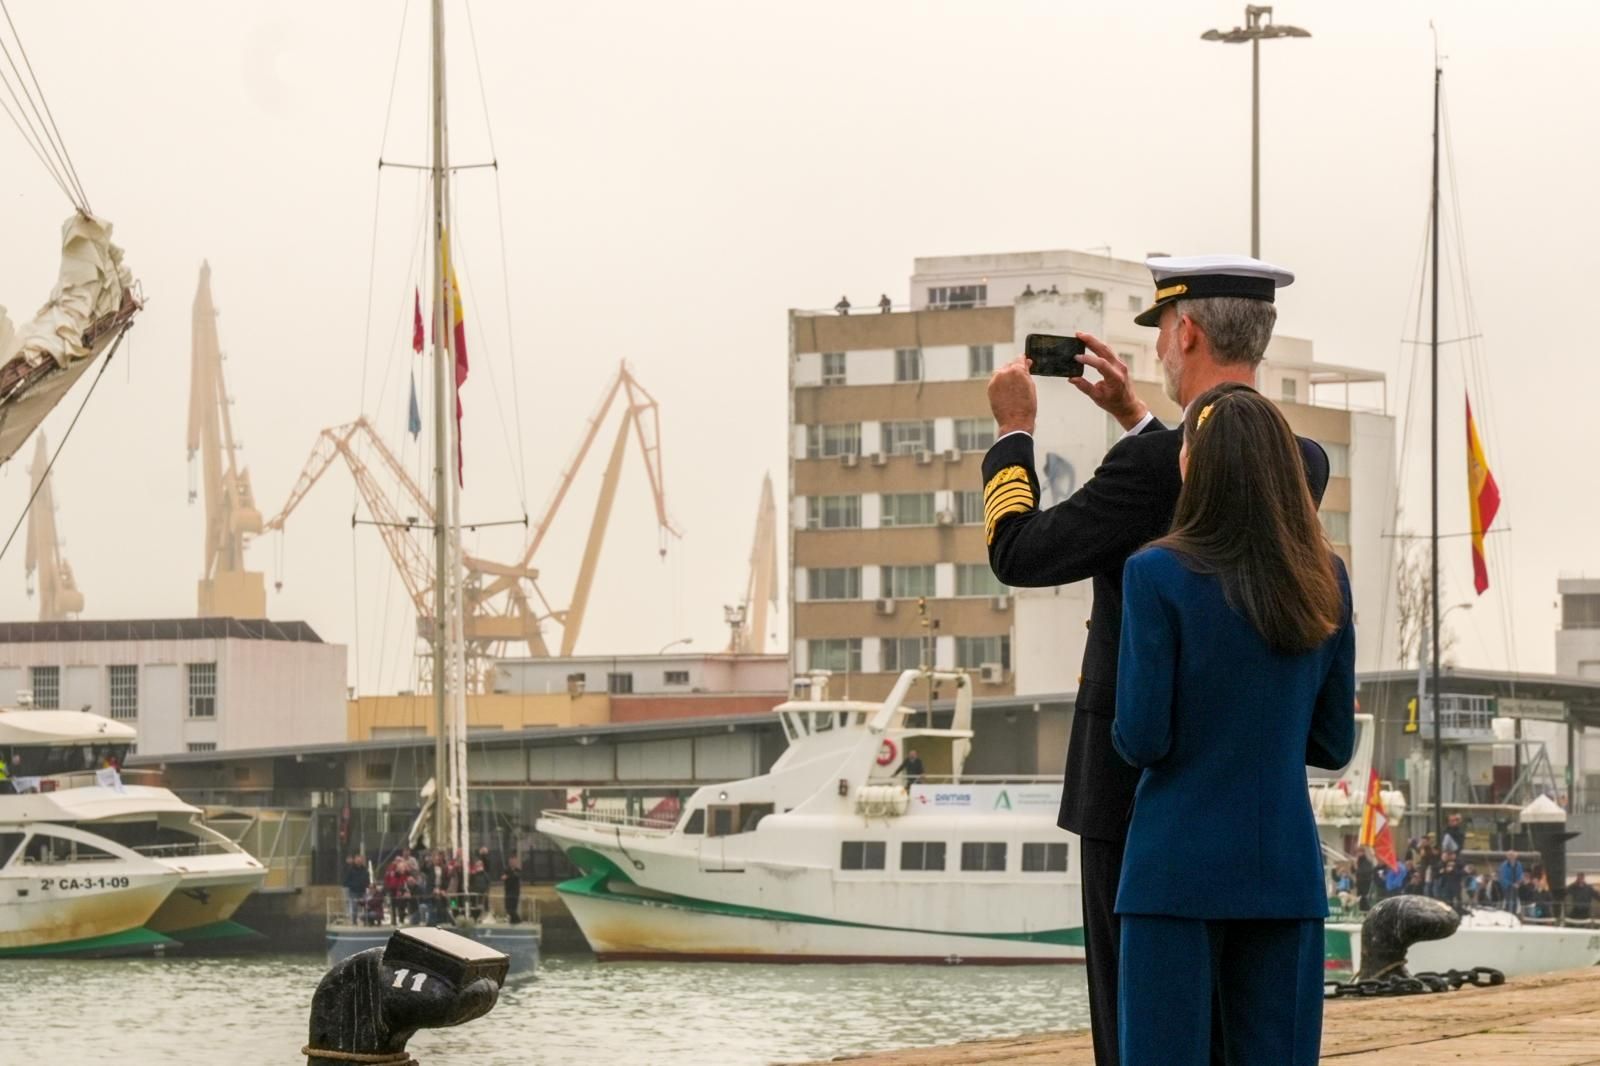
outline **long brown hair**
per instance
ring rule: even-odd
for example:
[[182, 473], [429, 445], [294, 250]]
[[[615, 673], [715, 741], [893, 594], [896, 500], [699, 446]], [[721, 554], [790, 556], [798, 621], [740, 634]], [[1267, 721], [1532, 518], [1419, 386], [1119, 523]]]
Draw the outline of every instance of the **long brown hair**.
[[1206, 392], [1190, 405], [1183, 424], [1189, 463], [1170, 532], [1154, 543], [1176, 552], [1191, 570], [1218, 575], [1230, 606], [1242, 613], [1276, 653], [1299, 653], [1317, 647], [1337, 630], [1343, 618], [1343, 603], [1331, 551], [1311, 497], [1299, 443], [1279, 410], [1251, 387], [1228, 382]]

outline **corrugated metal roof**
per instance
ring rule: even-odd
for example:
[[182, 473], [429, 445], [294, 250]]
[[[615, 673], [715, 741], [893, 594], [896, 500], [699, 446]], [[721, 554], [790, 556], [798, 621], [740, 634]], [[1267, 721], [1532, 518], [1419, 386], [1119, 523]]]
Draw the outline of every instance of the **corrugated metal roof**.
[[228, 639], [323, 643], [322, 638], [304, 621], [275, 621], [263, 619], [207, 618], [180, 618], [140, 620], [0, 622], [0, 644], [71, 642]]

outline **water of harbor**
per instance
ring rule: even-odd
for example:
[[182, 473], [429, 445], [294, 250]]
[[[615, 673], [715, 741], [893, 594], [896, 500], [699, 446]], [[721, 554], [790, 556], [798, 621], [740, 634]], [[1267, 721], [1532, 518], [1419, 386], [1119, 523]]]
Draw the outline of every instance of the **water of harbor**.
[[[1084, 972], [1079, 966], [971, 967], [597, 963], [587, 956], [551, 956], [536, 977], [509, 985], [491, 1015], [458, 1029], [418, 1033], [409, 1046], [425, 1066], [589, 1066], [597, 1062], [667, 1066], [745, 1066], [1084, 1026], [1089, 1021]], [[0, 1036], [0, 1061], [28, 1066], [62, 1062], [116, 1062], [123, 1066], [278, 1066], [300, 1062], [312, 992], [325, 970], [321, 957], [299, 955], [217, 959], [7, 961], [1, 965], [8, 1019]]]

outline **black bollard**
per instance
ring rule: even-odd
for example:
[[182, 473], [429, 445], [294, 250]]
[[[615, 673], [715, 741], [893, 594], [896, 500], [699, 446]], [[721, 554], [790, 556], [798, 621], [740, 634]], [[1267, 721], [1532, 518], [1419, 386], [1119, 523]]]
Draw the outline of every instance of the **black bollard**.
[[1417, 942], [1442, 939], [1454, 933], [1460, 922], [1460, 915], [1446, 903], [1429, 897], [1408, 895], [1383, 899], [1367, 913], [1361, 927], [1361, 968], [1355, 979], [1365, 980], [1394, 976], [1409, 976], [1406, 967], [1408, 948]]
[[416, 1066], [405, 1045], [419, 1029], [451, 1027], [479, 1018], [493, 1008], [509, 968], [509, 957], [468, 938], [438, 928], [418, 927], [397, 929], [385, 947], [365, 950], [335, 965], [320, 981], [312, 1001], [308, 1044], [302, 1050], [310, 1066]]

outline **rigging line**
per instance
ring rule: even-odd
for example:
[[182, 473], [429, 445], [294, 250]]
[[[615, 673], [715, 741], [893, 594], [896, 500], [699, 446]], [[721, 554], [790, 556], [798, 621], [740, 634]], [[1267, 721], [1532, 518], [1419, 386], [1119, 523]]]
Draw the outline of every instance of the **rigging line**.
[[[51, 114], [48, 125], [54, 132], [53, 139], [46, 132], [46, 139], [63, 163], [68, 177], [78, 194], [77, 205], [90, 215], [88, 200], [69, 155]], [[28, 58], [21, 36], [16, 29], [5, 0], [0, 0], [0, 12], [3, 12], [20, 55], [37, 92], [38, 102], [44, 106], [45, 115], [50, 115], [50, 110], [42, 88]], [[43, 130], [46, 121], [22, 79], [21, 73], [5, 44], [4, 39], [0, 37], [0, 49], [15, 73]]]
[[0, 547], [0, 559], [4, 558], [43, 486], [48, 480], [54, 465], [65, 446], [89, 401], [131, 326], [125, 325], [102, 360], [101, 365], [55, 449], [42, 477], [35, 486], [4, 545]]
[[410, 0], [405, 0], [402, 10], [402, 17], [396, 47], [395, 57], [385, 112], [383, 131], [380, 139], [379, 160], [381, 169], [387, 143], [387, 138], [393, 114], [393, 102], [395, 94], [410, 4]]
[[519, 497], [524, 514], [528, 513], [527, 472], [527, 462], [523, 431], [523, 420], [520, 409], [520, 388], [517, 369], [518, 365], [514, 340], [510, 293], [507, 247], [499, 170], [497, 166], [495, 173], [495, 185], [497, 220], [499, 238], [508, 356], [510, 363], [512, 384], [513, 418], [516, 427], [519, 482]]
[[465, 0], [464, 6], [466, 15], [478, 84], [491, 158], [497, 161], [497, 156], [483, 78], [483, 70], [476, 40], [474, 23], [472, 17], [472, 7], [471, 0]]
[[360, 629], [361, 600], [359, 591], [358, 540], [358, 532], [353, 522], [351, 528], [351, 563], [353, 614], [353, 627], [355, 691], [358, 698], [363, 694], [360, 681], [361, 665], [361, 648]]
[[380, 212], [381, 208], [382, 176], [380, 170], [375, 180], [374, 207], [369, 253], [369, 273], [363, 333], [363, 345], [360, 382], [358, 397], [357, 412], [361, 412], [366, 394], [370, 349], [370, 333], [375, 284], [376, 256]]
[[[423, 234], [426, 228], [427, 214], [425, 205], [418, 204], [416, 229], [405, 275], [408, 279], [414, 277], [418, 264]], [[399, 309], [388, 347], [391, 352], [398, 346], [407, 317], [407, 312], [413, 310], [417, 298], [414, 294], [414, 301], [405, 301], [402, 293]], [[384, 373], [374, 408], [381, 411], [395, 361], [392, 357], [384, 360]], [[407, 344], [404, 349], [407, 353], [406, 360], [408, 368], [415, 355]], [[413, 293], [420, 291], [420, 285], [416, 285]], [[418, 185], [423, 184], [419, 175]], [[407, 303], [412, 303], [412, 307], [406, 307]]]
[[[75, 198], [55, 168], [42, 153], [40, 147], [18, 119], [4, 99], [0, 99], [0, 108], [4, 110], [26, 142], [68, 200], [76, 206]], [[0, 81], [4, 81], [4, 73], [0, 70]], [[9, 81], [5, 85], [9, 90]]]

